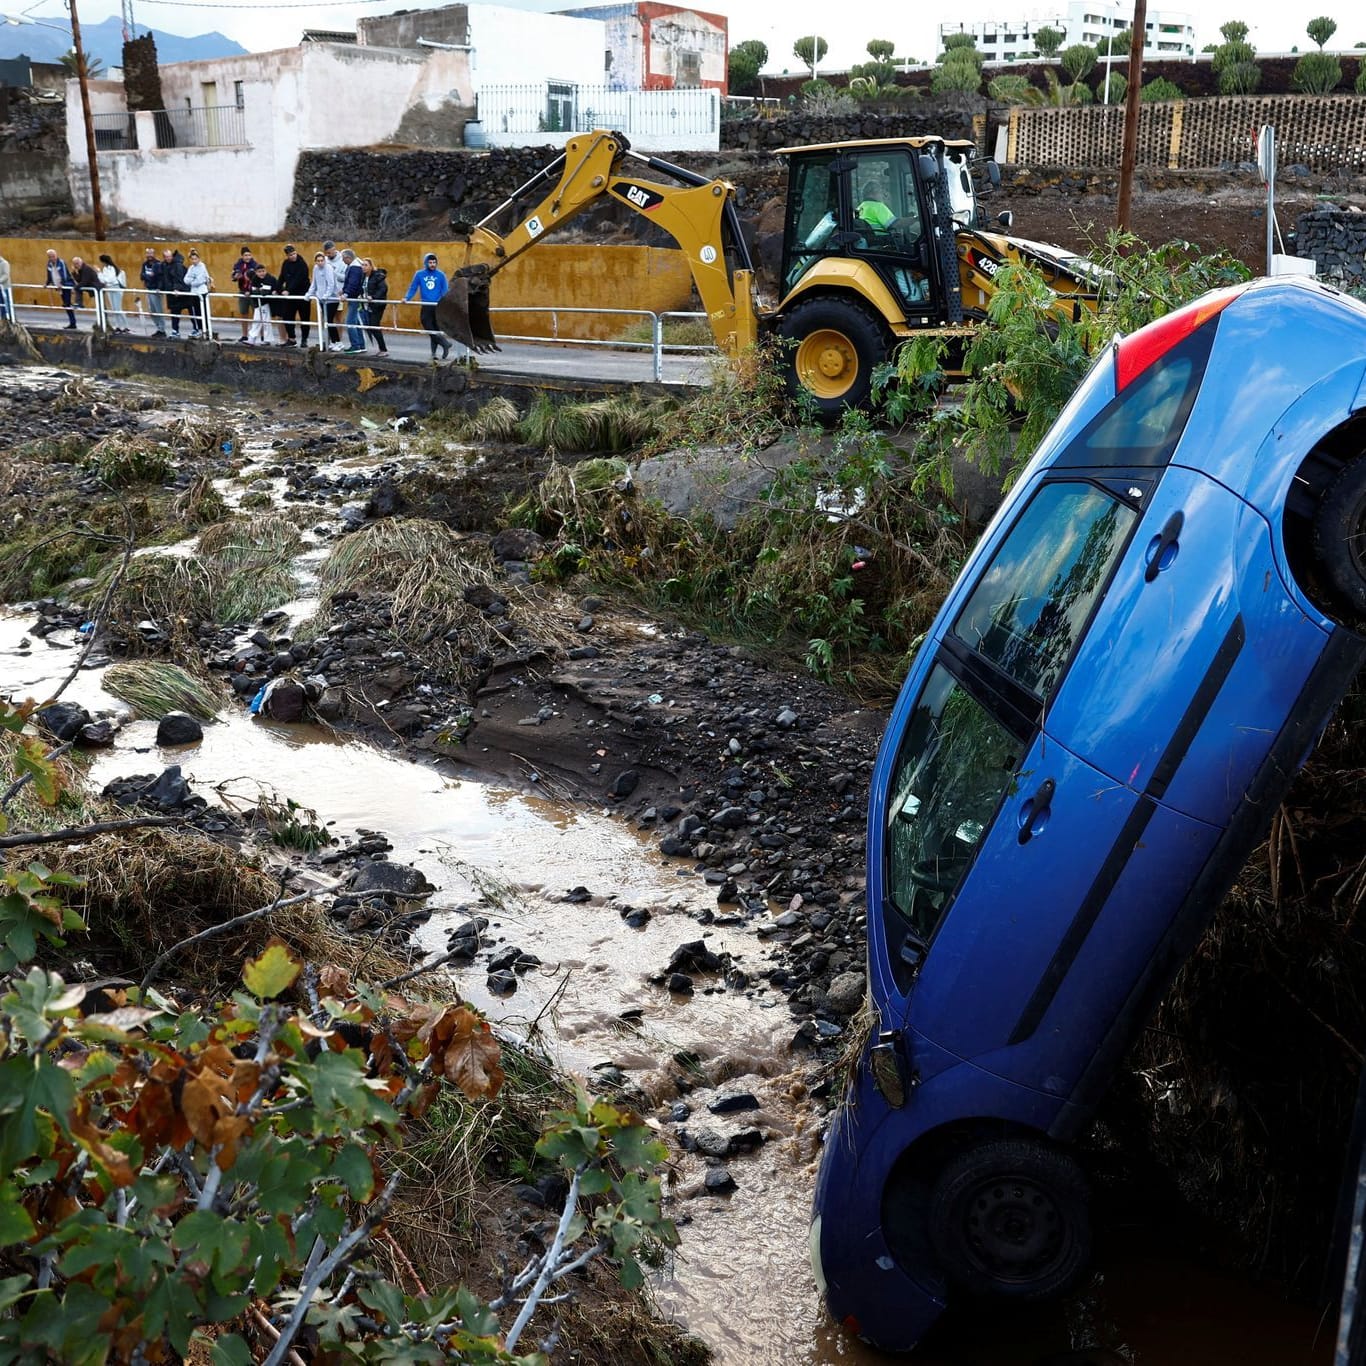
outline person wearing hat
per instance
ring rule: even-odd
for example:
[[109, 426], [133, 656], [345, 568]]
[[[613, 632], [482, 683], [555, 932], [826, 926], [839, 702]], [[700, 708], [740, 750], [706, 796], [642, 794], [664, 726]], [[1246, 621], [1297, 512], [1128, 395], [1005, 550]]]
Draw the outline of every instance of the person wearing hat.
[[271, 305], [272, 314], [283, 326], [285, 337], [282, 345], [289, 348], [296, 345], [295, 321], [300, 322], [302, 329], [301, 345], [307, 346], [309, 331], [307, 294], [310, 284], [310, 272], [307, 264], [291, 243], [284, 247], [284, 256], [278, 272], [278, 293]]
[[448, 281], [444, 273], [438, 269], [438, 259], [435, 253], [429, 252], [424, 259], [423, 267], [415, 272], [404, 301], [408, 302], [419, 296], [421, 302], [420, 317], [422, 327], [428, 332], [432, 359], [436, 359], [439, 346], [444, 360], [450, 354], [451, 344], [436, 322], [436, 306], [449, 290]]
[[249, 344], [270, 345], [274, 336], [271, 320], [272, 300], [278, 290], [278, 281], [269, 273], [265, 263], [254, 263], [253, 276], [248, 297], [252, 303], [253, 313], [249, 335], [247, 339]]

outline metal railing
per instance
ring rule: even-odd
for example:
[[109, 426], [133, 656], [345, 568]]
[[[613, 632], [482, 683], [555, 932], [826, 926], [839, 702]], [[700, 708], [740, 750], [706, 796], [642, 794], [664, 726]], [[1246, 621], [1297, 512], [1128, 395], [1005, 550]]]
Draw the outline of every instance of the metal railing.
[[130, 112], [92, 114], [96, 151], [130, 150], [138, 147], [135, 116]]
[[[56, 327], [60, 316], [75, 320], [83, 313], [93, 313], [93, 328], [104, 333], [203, 339], [221, 343], [308, 347], [335, 352], [348, 352], [347, 300], [285, 295], [244, 296], [236, 292], [216, 291], [206, 295], [160, 293], [131, 285], [122, 290], [59, 288], [19, 282], [0, 301], [16, 319], [15, 290], [29, 294], [19, 311], [38, 313], [40, 325], [51, 314]], [[664, 356], [716, 352], [713, 344], [671, 343], [665, 340], [666, 321], [706, 319], [702, 312], [543, 306], [491, 308], [489, 313], [549, 316], [551, 335], [504, 334], [500, 341], [649, 352], [653, 380], [662, 382]], [[365, 310], [353, 325], [362, 334], [363, 350], [383, 337], [436, 337], [463, 352], [460, 344], [415, 324], [421, 302], [392, 299], [370, 305], [378, 310], [378, 321], [372, 324]], [[560, 317], [569, 315], [623, 317], [648, 321], [649, 340], [560, 336]], [[244, 315], [238, 302], [245, 296], [249, 301]], [[415, 320], [407, 325], [398, 319], [406, 316]]]
[[157, 135], [157, 147], [163, 148], [250, 146], [246, 133], [245, 109], [235, 104], [152, 111]]
[[701, 135], [715, 132], [720, 122], [720, 99], [717, 91], [705, 88], [650, 91], [625, 91], [601, 87], [540, 82], [523, 85], [494, 85], [481, 88], [478, 98], [481, 123], [492, 132], [522, 135], [540, 132], [584, 132], [599, 128], [615, 128], [627, 135]]

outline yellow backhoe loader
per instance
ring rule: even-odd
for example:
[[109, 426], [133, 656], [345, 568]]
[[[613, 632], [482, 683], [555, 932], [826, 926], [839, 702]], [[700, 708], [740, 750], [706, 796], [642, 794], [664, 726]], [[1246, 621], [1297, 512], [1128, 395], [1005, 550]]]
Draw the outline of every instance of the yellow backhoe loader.
[[[489, 282], [499, 269], [604, 196], [652, 220], [675, 240], [686, 257], [699, 298], [719, 347], [732, 353], [752, 345], [763, 330], [781, 337], [790, 388], [805, 393], [821, 417], [835, 419], [844, 408], [868, 403], [875, 367], [889, 359], [899, 342], [932, 329], [965, 339], [985, 316], [998, 270], [1011, 260], [1027, 259], [1046, 268], [1062, 309], [1082, 308], [1095, 291], [1095, 273], [1081, 257], [987, 231], [973, 171], [1000, 179], [993, 162], [976, 163], [973, 144], [926, 137], [782, 148], [790, 163], [778, 305], [761, 313], [754, 298], [754, 269], [737, 214], [734, 186], [633, 151], [623, 135], [600, 129], [570, 138], [564, 152], [477, 225], [452, 224], [464, 244], [464, 257], [435, 316], [446, 333], [478, 352], [497, 348], [489, 318]], [[492, 226], [506, 215], [517, 218], [502, 235]]]

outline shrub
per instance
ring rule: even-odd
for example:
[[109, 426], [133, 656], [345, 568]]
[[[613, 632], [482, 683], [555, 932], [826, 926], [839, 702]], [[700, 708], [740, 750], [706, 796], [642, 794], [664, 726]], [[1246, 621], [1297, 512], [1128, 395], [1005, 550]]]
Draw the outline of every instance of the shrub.
[[935, 69], [931, 77], [931, 89], [934, 94], [963, 93], [974, 94], [979, 92], [982, 84], [982, 72], [977, 62], [970, 59], [965, 60], [954, 57], [945, 59], [945, 63]]
[[1061, 47], [1066, 35], [1063, 31], [1046, 25], [1036, 30], [1034, 35], [1035, 43], [1040, 53], [1046, 58], [1052, 58]]
[[[1123, 103], [1127, 92], [1127, 78], [1119, 72], [1112, 70], [1108, 78], [1108, 104], [1115, 105]], [[1103, 73], [1097, 80], [1094, 88], [1095, 98], [1097, 102], [1106, 102], [1106, 94], [1107, 78]]]
[[1074, 84], [1087, 76], [1096, 65], [1097, 57], [1095, 48], [1085, 44], [1074, 44], [1065, 49], [1061, 54], [1060, 63], [1064, 71], [1071, 77]]
[[1322, 96], [1331, 93], [1341, 82], [1343, 73], [1340, 61], [1335, 55], [1319, 50], [1301, 56], [1295, 66], [1292, 78], [1294, 88], [1303, 93]]
[[1185, 95], [1181, 88], [1171, 81], [1160, 76], [1141, 88], [1140, 99], [1144, 102], [1158, 102], [1184, 99]]
[[1363, 63], [1356, 79], [1354, 87], [1356, 93], [1361, 94], [1366, 94], [1366, 63]]
[[1219, 74], [1219, 87], [1221, 93], [1242, 95], [1255, 93], [1260, 84], [1261, 72], [1260, 67], [1251, 61], [1239, 61], [1226, 66]]
[[994, 77], [988, 84], [987, 91], [990, 98], [999, 102], [1014, 105], [1026, 105], [1042, 103], [1042, 92], [1024, 76], [1011, 74]]

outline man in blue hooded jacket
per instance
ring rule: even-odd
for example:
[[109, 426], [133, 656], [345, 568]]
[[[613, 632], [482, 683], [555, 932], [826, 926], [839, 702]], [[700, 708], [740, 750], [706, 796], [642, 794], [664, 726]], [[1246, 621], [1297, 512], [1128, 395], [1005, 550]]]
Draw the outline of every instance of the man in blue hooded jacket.
[[451, 344], [436, 322], [436, 306], [448, 291], [449, 286], [446, 275], [437, 268], [438, 259], [435, 253], [427, 253], [423, 267], [415, 272], [405, 298], [405, 302], [421, 297], [420, 319], [422, 327], [428, 332], [432, 358], [436, 359], [439, 346], [443, 360], [450, 354]]

